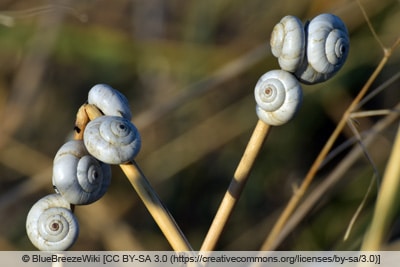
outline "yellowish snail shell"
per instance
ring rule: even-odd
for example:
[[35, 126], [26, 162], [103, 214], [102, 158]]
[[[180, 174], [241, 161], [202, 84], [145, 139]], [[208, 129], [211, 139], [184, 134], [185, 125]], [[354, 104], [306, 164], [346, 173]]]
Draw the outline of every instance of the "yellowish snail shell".
[[70, 209], [70, 205], [60, 194], [51, 194], [41, 199], [33, 205], [27, 216], [26, 225], [27, 234], [32, 244], [40, 250], [47, 251], [61, 251], [66, 250], [74, 244], [79, 234], [79, 226], [76, 218]]
[[58, 151], [54, 159], [53, 168], [53, 176], [52, 181], [55, 188], [69, 203], [79, 205], [84, 205], [92, 203], [98, 200], [106, 193], [111, 181], [111, 170], [110, 166], [98, 160], [94, 157], [90, 155], [86, 149], [82, 140], [73, 140], [64, 144]]
[[350, 43], [347, 28], [340, 18], [332, 14], [325, 13], [317, 16], [308, 23], [302, 28], [299, 19], [293, 16], [286, 16], [274, 27], [270, 41], [271, 49], [274, 56], [278, 58], [279, 64], [282, 69], [293, 73], [302, 82], [306, 84], [314, 84], [326, 81], [332, 77], [344, 64], [348, 56]]
[[302, 99], [302, 89], [296, 78], [289, 72], [282, 70], [272, 70], [261, 76], [256, 85], [254, 93], [257, 105], [256, 106], [256, 112], [260, 120], [270, 125], [277, 126], [284, 124], [293, 118], [301, 105]]
[[101, 116], [89, 122], [86, 127], [84, 133], [84, 137], [83, 137], [85, 145], [89, 153], [101, 161], [110, 164], [122, 164], [133, 160], [140, 150], [141, 146], [141, 140], [140, 135], [136, 127], [128, 120], [124, 118], [115, 116]]

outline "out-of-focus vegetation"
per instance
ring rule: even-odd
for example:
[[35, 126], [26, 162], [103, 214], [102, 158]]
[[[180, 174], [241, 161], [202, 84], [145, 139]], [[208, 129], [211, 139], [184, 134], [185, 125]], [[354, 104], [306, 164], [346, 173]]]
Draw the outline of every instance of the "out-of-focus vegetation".
[[[201, 244], [257, 120], [253, 95], [254, 85], [263, 73], [278, 67], [277, 62], [270, 54], [268, 40], [272, 27], [286, 14], [296, 15], [304, 21], [320, 13], [331, 12], [341, 17], [351, 33], [351, 48], [348, 60], [344, 67], [332, 80], [316, 86], [304, 86], [305, 95], [303, 106], [295, 120], [281, 127], [274, 127], [254, 168], [249, 181], [217, 248], [231, 250], [258, 250], [295, 188], [299, 184], [351, 100], [370, 76], [384, 53], [372, 35], [356, 2], [352, 0], [322, 1], [318, 0], [176, 1], [151, 0], [81, 1], [0, 1], [0, 250], [34, 250], [25, 233], [25, 216], [35, 201], [53, 191], [51, 181], [53, 157], [60, 146], [71, 136], [77, 109], [86, 101], [88, 90], [97, 83], [106, 83], [119, 90], [129, 98], [134, 116], [133, 121], [141, 132], [143, 144], [137, 161], [196, 250]], [[376, 186], [356, 222], [348, 240], [343, 242], [343, 236], [352, 217], [364, 196], [373, 174], [373, 168], [362, 155], [324, 192], [277, 249], [302, 250], [358, 249], [371, 216], [377, 193]], [[81, 227], [80, 237], [72, 250], [170, 250], [169, 245], [127, 181], [119, 168], [113, 168], [113, 182], [105, 197], [91, 205], [75, 209]], [[372, 23], [385, 45], [390, 46], [399, 35], [400, 3], [394, 0], [379, 1], [361, 0]], [[381, 174], [384, 170], [399, 120], [395, 119], [380, 131], [367, 150]], [[365, 105], [362, 110], [393, 109], [400, 99], [399, 83], [397, 79]], [[345, 158], [350, 146], [327, 163], [320, 171], [309, 192], [322, 190], [320, 186]], [[399, 55], [396, 51], [371, 89], [377, 88], [399, 72]], [[384, 116], [358, 119], [358, 130], [367, 138], [371, 130]], [[353, 133], [347, 128], [340, 137], [336, 147], [353, 138]], [[393, 249], [399, 232], [399, 216], [390, 236]]]

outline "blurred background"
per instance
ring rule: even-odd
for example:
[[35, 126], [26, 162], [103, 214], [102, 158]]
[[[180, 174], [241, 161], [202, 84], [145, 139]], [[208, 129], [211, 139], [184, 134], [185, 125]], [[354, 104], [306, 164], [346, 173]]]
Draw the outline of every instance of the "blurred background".
[[[274, 25], [285, 15], [295, 15], [305, 21], [320, 13], [331, 12], [341, 17], [348, 27], [351, 37], [351, 48], [347, 63], [333, 79], [320, 85], [303, 86], [305, 94], [302, 108], [296, 118], [286, 125], [273, 128], [255, 165], [249, 181], [217, 247], [221, 250], [258, 250], [296, 187], [301, 181], [350, 102], [367, 80], [383, 55], [383, 51], [369, 29], [355, 0], [322, 1], [318, 0], [238, 0], [200, 1], [130, 0], [40, 1], [0, 0], [0, 250], [36, 250], [26, 236], [25, 223], [27, 212], [38, 199], [53, 192], [51, 181], [53, 156], [71, 136], [77, 110], [86, 101], [89, 88], [98, 83], [106, 83], [119, 90], [129, 99], [134, 116], [133, 121], [141, 132], [142, 146], [137, 162], [169, 209], [195, 249], [199, 249], [257, 121], [253, 89], [259, 77], [269, 70], [279, 68], [269, 49], [269, 36]], [[349, 159], [354, 143], [354, 135], [347, 127], [335, 145], [340, 151], [323, 166], [308, 193], [309, 197], [292, 228], [277, 246], [278, 250], [357, 250], [371, 217], [378, 187], [374, 187], [347, 240], [343, 242], [343, 236], [372, 179], [374, 169], [362, 154]], [[95, 204], [77, 207], [75, 211], [80, 224], [80, 237], [71, 250], [171, 250], [169, 245], [117, 165], [113, 170], [113, 180], [107, 194]], [[383, 173], [398, 125], [397, 114], [359, 119], [356, 124], [363, 138], [373, 138], [367, 150], [379, 173]], [[400, 2], [395, 0], [360, 0], [383, 43], [388, 47], [400, 36]], [[359, 110], [394, 109], [399, 102], [399, 51], [395, 51], [371, 89], [384, 88]], [[394, 249], [400, 223], [398, 215], [390, 235]]]

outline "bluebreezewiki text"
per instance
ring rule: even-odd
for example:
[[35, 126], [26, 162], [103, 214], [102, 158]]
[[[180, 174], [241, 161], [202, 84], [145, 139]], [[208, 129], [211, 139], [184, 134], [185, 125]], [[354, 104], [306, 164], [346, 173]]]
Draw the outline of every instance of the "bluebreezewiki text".
[[54, 263], [52, 262], [69, 263], [100, 263], [101, 261], [101, 255], [88, 255], [70, 256], [66, 256], [54, 254], [52, 255], [47, 256], [39, 255], [32, 255], [31, 260], [31, 262], [37, 263], [41, 263], [41, 262], [45, 263], [49, 262]]

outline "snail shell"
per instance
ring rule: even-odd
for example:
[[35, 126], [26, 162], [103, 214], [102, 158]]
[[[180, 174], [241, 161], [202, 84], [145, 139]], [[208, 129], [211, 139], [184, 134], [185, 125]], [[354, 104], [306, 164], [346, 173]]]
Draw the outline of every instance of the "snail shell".
[[296, 78], [289, 72], [282, 70], [272, 70], [261, 76], [256, 85], [254, 91], [256, 103], [257, 103], [256, 110], [259, 119], [267, 124], [275, 126], [281, 125], [287, 122], [294, 117], [300, 106], [302, 101], [302, 89]]
[[301, 64], [304, 58], [305, 54], [305, 37], [303, 25], [301, 21], [297, 17], [288, 15], [281, 19], [281, 20], [273, 29], [270, 40], [271, 50], [273, 55], [278, 58], [279, 64], [282, 69], [291, 72], [295, 72]]
[[313, 19], [307, 24], [305, 29], [307, 33], [307, 59], [295, 73], [299, 80], [305, 83], [310, 84], [320, 83], [329, 79], [344, 65], [348, 55], [350, 47], [350, 43], [347, 28], [340, 18], [332, 14], [321, 14]]
[[84, 142], [89, 153], [98, 159], [106, 163], [113, 164], [122, 164], [133, 160], [140, 150], [141, 142], [140, 134], [134, 125], [128, 120], [122, 117], [110, 116], [101, 116], [89, 122], [86, 127], [84, 133]]
[[293, 73], [302, 82], [306, 84], [314, 84], [326, 81], [334, 75], [343, 65], [348, 56], [349, 48], [349, 38], [347, 28], [340, 18], [332, 14], [325, 13], [318, 16], [313, 19], [303, 27], [299, 19], [293, 16], [286, 16], [274, 27], [270, 42], [272, 52], [274, 56], [278, 58], [279, 64], [282, 69]]
[[76, 218], [70, 209], [70, 205], [60, 194], [51, 194], [41, 199], [33, 205], [27, 216], [26, 225], [27, 234], [33, 245], [40, 250], [49, 251], [61, 251], [66, 250], [72, 246], [78, 237], [79, 231], [79, 226]]
[[105, 194], [111, 181], [111, 169], [109, 165], [101, 162], [94, 157], [90, 155], [86, 149], [82, 140], [74, 140], [66, 143], [59, 149], [55, 157], [53, 167], [53, 184], [57, 192], [58, 192], [70, 203], [80, 205], [90, 204], [99, 199]]
[[133, 118], [130, 110], [129, 103], [126, 97], [118, 91], [114, 89], [110, 86], [105, 84], [97, 84], [91, 88], [88, 94], [88, 103], [94, 105], [101, 110], [103, 114], [111, 116], [118, 116], [123, 117], [129, 120]]

